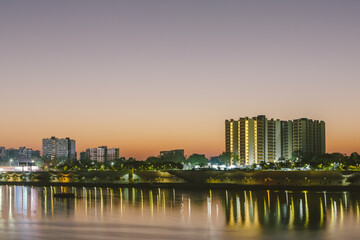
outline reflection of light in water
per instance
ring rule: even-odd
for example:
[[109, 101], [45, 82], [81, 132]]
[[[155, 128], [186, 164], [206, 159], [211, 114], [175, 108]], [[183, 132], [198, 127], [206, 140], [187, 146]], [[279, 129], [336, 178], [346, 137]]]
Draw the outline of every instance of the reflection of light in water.
[[347, 200], [347, 192], [342, 193], [344, 194], [344, 199], [345, 209], [346, 211], [348, 207]]
[[254, 210], [254, 223], [257, 227], [259, 225], [258, 220], [259, 220], [259, 216], [258, 213], [259, 215], [258, 206], [257, 199], [255, 199], [254, 202], [254, 207], [255, 205]]
[[135, 206], [135, 194], [136, 196], [135, 192], [135, 188], [132, 188], [132, 206]]
[[252, 198], [252, 191], [249, 191], [249, 208], [250, 222], [253, 222], [254, 220], [254, 216], [253, 212], [254, 210]]
[[357, 223], [359, 223], [360, 219], [360, 214], [359, 203], [357, 199], [356, 204], [356, 211], [357, 219]]
[[103, 209], [104, 205], [103, 196], [103, 189], [102, 188], [98, 188], [100, 189], [100, 215], [102, 220], [103, 216]]
[[47, 189], [48, 188], [44, 187], [44, 212], [46, 216], [47, 214]]
[[72, 190], [73, 188], [74, 197], [75, 195], [74, 202], [74, 209], [76, 212], [77, 208], [77, 200], [78, 202], [77, 196], [77, 192], [76, 188], [73, 187]]
[[83, 186], [83, 190], [84, 202], [85, 216], [87, 216], [87, 199], [88, 201], [87, 196], [87, 191]]
[[278, 220], [278, 224], [280, 224], [281, 219], [281, 215], [280, 204], [279, 197], [277, 194], [277, 210]]
[[[249, 200], [247, 196], [247, 192], [245, 190], [244, 193], [244, 201], [245, 217], [245, 225], [249, 225], [250, 213], [249, 214], [250, 209], [250, 205]], [[249, 203], [248, 206], [247, 208], [247, 203]]]
[[[31, 210], [32, 216], [35, 215], [35, 211], [38, 210], [37, 206], [39, 206], [37, 205], [42, 203], [38, 203], [41, 201], [38, 201], [38, 190], [32, 187], [30, 191], [31, 195]], [[41, 208], [42, 207], [38, 208], [41, 209]]]
[[54, 187], [50, 187], [51, 191], [51, 215], [54, 216], [54, 197], [53, 196], [54, 192], [52, 191], [54, 191]]
[[112, 187], [110, 190], [109, 188], [110, 194], [110, 212], [112, 216], [113, 214], [113, 207], [114, 193]]
[[323, 203], [321, 197], [320, 198], [320, 227], [324, 226], [323, 225], [324, 218], [324, 214]]
[[175, 206], [175, 199], [176, 195], [174, 187], [173, 190], [173, 200]]
[[120, 213], [122, 217], [123, 209], [123, 198], [122, 189], [121, 188], [119, 189], [120, 193]]
[[211, 215], [212, 209], [211, 210], [212, 205], [211, 207], [212, 199], [212, 192], [213, 191], [209, 190], [209, 197], [207, 197], [207, 203], [208, 217], [208, 221], [212, 222], [211, 221]]
[[89, 189], [89, 203], [90, 209], [91, 211], [92, 203], [92, 198], [91, 193], [91, 189]]
[[159, 194], [156, 194], [157, 210], [157, 214], [159, 214], [159, 204], [160, 206]]
[[330, 198], [330, 203], [332, 203], [331, 206], [331, 225], [333, 229], [335, 226], [337, 212], [336, 207], [336, 201], [332, 201], [332, 198]]
[[94, 188], [94, 208], [95, 216], [97, 216], [97, 190], [95, 186]]
[[184, 206], [183, 195], [181, 196], [180, 211], [182, 222], [184, 222]]
[[268, 223], [268, 219], [267, 208], [265, 197], [263, 200], [264, 215], [265, 224], [266, 223]]
[[[21, 194], [17, 194], [17, 191], [19, 191], [19, 189], [16, 185], [14, 188], [14, 208], [15, 214], [16, 216], [19, 212], [18, 209], [19, 211], [18, 206], [20, 205], [21, 207], [21, 195], [19, 198], [16, 196]], [[20, 204], [19, 202], [20, 200]]]
[[189, 219], [191, 216], [191, 201], [189, 196], [188, 201], [188, 209]]
[[[215, 190], [198, 193], [189, 193], [183, 190], [178, 190], [178, 199], [171, 199], [174, 195], [174, 189], [160, 189], [160, 193], [157, 197], [160, 209], [158, 215], [153, 213], [155, 201], [153, 193], [157, 194], [157, 190], [143, 189], [139, 188], [135, 189], [128, 188], [131, 198], [135, 190], [135, 206], [132, 208], [132, 201], [127, 202], [123, 201], [126, 188], [119, 191], [109, 188], [98, 188], [100, 192], [91, 188], [68, 188], [52, 187], [48, 188], [12, 187], [7, 187], [7, 193], [4, 187], [0, 187], [0, 208], [3, 219], [18, 219], [22, 217], [32, 219], [50, 218], [52, 216], [56, 218], [60, 215], [70, 216], [75, 215], [79, 220], [99, 217], [105, 219], [110, 216], [118, 219], [125, 214], [121, 222], [141, 216], [139, 220], [144, 221], [153, 219], [158, 220], [166, 220], [168, 216], [180, 220], [179, 224], [200, 223], [209, 226], [216, 222], [216, 226], [221, 226], [224, 221], [235, 229], [245, 229], [252, 230], [267, 227], [274, 227], [277, 232], [284, 227], [289, 229], [300, 228], [313, 228], [337, 230], [342, 228], [338, 226], [346, 226], [352, 220], [354, 224], [360, 222], [360, 212], [359, 201], [356, 200], [357, 196], [352, 194], [346, 200], [344, 193], [329, 193], [329, 209], [325, 208], [324, 193], [304, 192], [288, 193], [286, 199], [283, 191], [267, 193], [269, 191], [244, 191], [244, 195], [238, 191], [227, 190], [227, 201], [225, 203], [226, 191]], [[69, 200], [53, 198], [53, 194], [61, 189], [66, 190], [71, 189], [78, 198]], [[96, 201], [92, 206], [90, 194], [96, 194]], [[337, 204], [339, 200], [339, 219], [337, 219]], [[51, 213], [47, 203], [51, 200]], [[94, 211], [95, 207], [102, 209], [98, 212]], [[336, 203], [332, 197], [336, 196]], [[346, 208], [346, 201], [348, 205], [348, 212]], [[120, 195], [119, 201], [116, 196]], [[40, 197], [37, 202], [36, 196]], [[184, 201], [180, 202], [182, 196]], [[211, 207], [214, 202], [214, 209]], [[225, 211], [221, 211], [223, 207]]]
[[144, 203], [143, 200], [144, 202], [143, 197], [143, 190], [141, 190], [141, 212], [143, 217], [144, 207]]
[[267, 190], [267, 194], [268, 204], [269, 209], [270, 207], [270, 192], [271, 191]]
[[166, 190], [163, 190], [162, 195], [163, 195], [162, 199], [163, 209], [163, 214], [165, 215], [166, 204], [165, 191]]
[[290, 210], [289, 225], [289, 229], [292, 229], [293, 228], [295, 215], [294, 202], [293, 196], [291, 196], [291, 201]]
[[288, 207], [288, 191], [285, 191], [286, 197], [286, 204]]
[[303, 220], [303, 206], [302, 199], [300, 199], [300, 209], [299, 214], [300, 212], [300, 219]]
[[323, 191], [324, 196], [324, 200], [325, 210], [327, 208], [327, 204], [326, 191]]
[[236, 195], [236, 200], [237, 214], [237, 222], [239, 223], [241, 219], [240, 216], [241, 212], [240, 207], [240, 199], [238, 195]]
[[22, 187], [22, 193], [23, 197], [22, 201], [23, 207], [23, 216], [26, 216], [28, 208], [27, 209], [28, 197], [28, 188], [23, 186]]
[[149, 190], [149, 196], [150, 206], [151, 216], [153, 219], [153, 195], [152, 190]]
[[8, 188], [9, 192], [9, 198], [10, 202], [9, 203], [9, 219], [11, 220], [13, 219], [12, 206], [12, 187], [10, 187]]
[[234, 225], [235, 221], [234, 222], [234, 217], [233, 210], [234, 212], [233, 205], [233, 200], [231, 196], [230, 198], [229, 207], [230, 205], [229, 212], [229, 225]]
[[309, 215], [308, 202], [307, 191], [304, 191], [305, 202], [306, 218], [305, 223], [305, 227], [308, 227], [309, 219]]
[[340, 224], [339, 224], [341, 228], [343, 225], [343, 216], [344, 218], [343, 214], [344, 216], [343, 207], [343, 203], [341, 199], [340, 202]]

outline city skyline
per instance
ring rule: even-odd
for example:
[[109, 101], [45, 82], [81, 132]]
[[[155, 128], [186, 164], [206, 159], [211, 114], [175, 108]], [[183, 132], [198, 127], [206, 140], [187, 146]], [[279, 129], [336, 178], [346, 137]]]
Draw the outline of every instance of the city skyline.
[[326, 154], [326, 149], [325, 122], [322, 121], [303, 118], [291, 120], [270, 119], [263, 115], [259, 115], [254, 117], [241, 117], [237, 119], [225, 120], [225, 151], [231, 153], [232, 163], [236, 163], [244, 165], [248, 165], [257, 164], [261, 162], [270, 162], [275, 163], [281, 160], [289, 160], [293, 158], [293, 153], [299, 151], [314, 154]]
[[77, 154], [92, 146], [119, 146], [122, 155], [142, 160], [167, 149], [185, 149], [185, 154], [205, 153], [207, 157], [218, 155], [225, 150], [223, 120], [244, 116], [264, 115], [281, 119], [296, 119], [301, 118], [320, 119], [326, 122], [326, 152], [352, 153], [360, 151], [360, 113], [357, 109], [360, 98], [359, 42], [360, 32], [356, 23], [360, 22], [360, 2], [347, 0], [343, 1], [327, 0], [292, 2], [276, 0], [272, 1], [166, 1], [162, 0], [146, 1], [44, 1], [40, 0], [20, 1], [0, 1], [0, 30], [2, 34], [0, 41], [0, 69], [1, 73], [0, 98], [2, 109], [0, 121], [0, 146], [16, 148], [23, 146], [41, 150], [41, 139], [51, 136], [70, 137], [77, 140]]

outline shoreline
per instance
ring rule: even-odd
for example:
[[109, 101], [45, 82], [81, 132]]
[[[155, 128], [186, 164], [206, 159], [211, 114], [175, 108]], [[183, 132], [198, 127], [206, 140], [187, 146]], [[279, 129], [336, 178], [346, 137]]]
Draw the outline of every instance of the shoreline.
[[172, 188], [195, 189], [230, 189], [253, 190], [303, 190], [326, 191], [360, 191], [360, 172], [318, 171], [215, 171], [178, 170], [166, 171], [141, 171], [125, 170], [123, 171], [95, 171], [63, 172], [25, 172], [21, 173], [9, 172], [0, 174], [0, 185], [47, 186], [95, 187], [107, 187], [116, 188], [125, 187], [130, 188], [134, 187], [143, 188]]
[[350, 191], [352, 192], [356, 191], [360, 192], [360, 187], [352, 185], [345, 186], [323, 185], [316, 185], [308, 186], [304, 185], [292, 186], [268, 185], [245, 185], [222, 183], [213, 183], [215, 184], [207, 183], [200, 184], [196, 183], [90, 183], [68, 182], [9, 182], [1, 181], [0, 186], [4, 186], [8, 185], [13, 186], [20, 186], [43, 187], [59, 186], [68, 187], [81, 187], [118, 188], [167, 188], [186, 189], [190, 190], [195, 189], [209, 189], [232, 190], [270, 190], [293, 191], [337, 191]]

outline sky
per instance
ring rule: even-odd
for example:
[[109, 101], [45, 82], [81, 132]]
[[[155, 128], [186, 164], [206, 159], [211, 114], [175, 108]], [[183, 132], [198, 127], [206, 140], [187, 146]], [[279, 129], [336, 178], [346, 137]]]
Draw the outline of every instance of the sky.
[[186, 154], [203, 153], [208, 157], [220, 154], [225, 148], [224, 123], [226, 119], [263, 114], [270, 118], [288, 120], [304, 117], [326, 121], [327, 152], [339, 152], [343, 153], [360, 152], [360, 26], [360, 1], [354, 0], [216, 0], [142, 0], [117, 1], [69, 0], [0, 0], [0, 146], [13, 147], [25, 146], [41, 150], [41, 139], [49, 137], [69, 137], [76, 140], [78, 153], [89, 147], [106, 146], [120, 148], [120, 155], [144, 160], [148, 156], [157, 156], [161, 150], [184, 149]]

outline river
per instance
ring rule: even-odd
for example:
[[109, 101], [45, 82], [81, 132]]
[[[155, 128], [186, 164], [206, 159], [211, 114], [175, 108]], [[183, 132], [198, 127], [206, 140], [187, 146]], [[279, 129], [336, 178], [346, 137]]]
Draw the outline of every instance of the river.
[[[45, 187], [15, 186], [2, 185], [0, 189], [0, 233], [1, 239], [119, 239], [272, 239], [358, 239], [360, 227], [360, 192], [266, 191], [177, 189], [161, 188], [95, 188]], [[77, 197], [68, 199], [54, 198], [52, 194], [60, 192], [73, 192]]]

